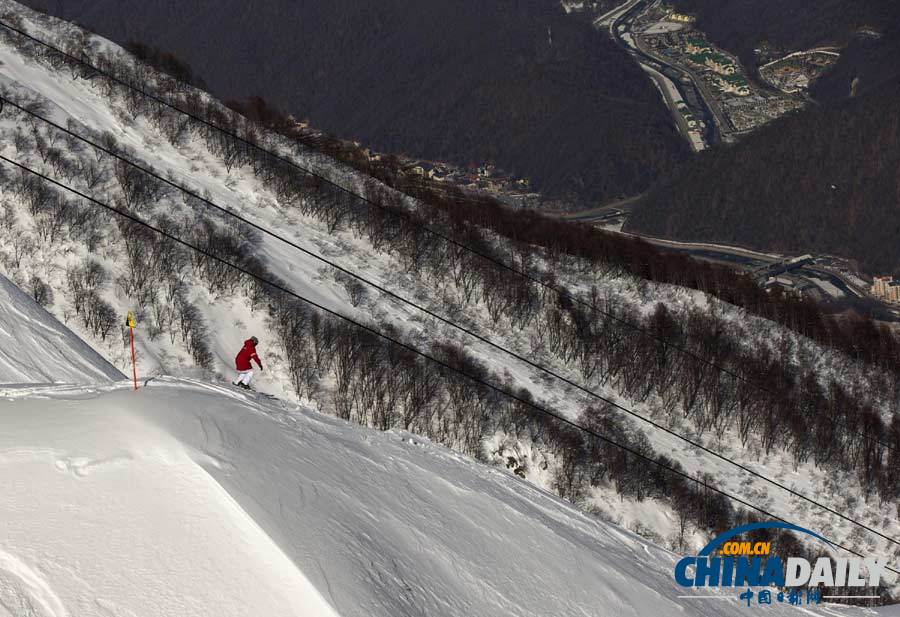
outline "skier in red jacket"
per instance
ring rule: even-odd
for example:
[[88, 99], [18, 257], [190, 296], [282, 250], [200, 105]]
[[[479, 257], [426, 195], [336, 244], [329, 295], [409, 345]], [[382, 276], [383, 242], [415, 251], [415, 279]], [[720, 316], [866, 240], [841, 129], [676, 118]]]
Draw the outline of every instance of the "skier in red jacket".
[[244, 342], [243, 347], [237, 355], [235, 361], [236, 369], [238, 372], [237, 378], [232, 384], [246, 389], [250, 389], [249, 385], [253, 375], [251, 360], [255, 361], [261, 372], [263, 368], [256, 351], [256, 347], [258, 343], [258, 339], [254, 336]]

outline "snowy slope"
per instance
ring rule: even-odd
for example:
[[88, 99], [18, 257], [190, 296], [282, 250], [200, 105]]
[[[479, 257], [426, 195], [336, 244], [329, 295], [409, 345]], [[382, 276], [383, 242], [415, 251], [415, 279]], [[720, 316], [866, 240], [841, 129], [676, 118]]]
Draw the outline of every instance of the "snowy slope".
[[[131, 617], [261, 615], [384, 616], [646, 616], [743, 614], [732, 592], [727, 600], [681, 599], [670, 573], [676, 556], [622, 529], [588, 518], [566, 503], [514, 477], [476, 463], [405, 433], [378, 433], [296, 407], [197, 382], [160, 379], [135, 394], [124, 384], [92, 388], [56, 387], [5, 390], [0, 406], [0, 525], [0, 615]], [[805, 614], [844, 614], [825, 609]], [[789, 614], [773, 606], [772, 615]]]
[[[484, 466], [407, 433], [370, 431], [293, 405], [202, 382], [159, 378], [135, 394], [126, 383], [90, 386], [6, 386], [0, 390], [0, 611], [2, 617], [265, 615], [365, 616], [730, 615], [740, 613], [736, 600], [679, 599], [670, 571], [677, 557], [620, 528], [587, 517], [568, 504], [507, 473]], [[18, 343], [55, 340], [56, 344], [31, 344], [30, 361], [45, 368], [48, 382], [61, 370], [71, 382], [107, 381], [114, 376], [93, 353], [10, 283], [3, 280], [0, 317], [3, 332], [15, 332]]]
[[[126, 384], [8, 387], [0, 392], [0, 615], [116, 617], [336, 615], [357, 617], [480, 616], [706, 616], [743, 614], [732, 591], [718, 599], [681, 598], [670, 571], [678, 556], [620, 527], [586, 516], [569, 504], [504, 471], [485, 466], [407, 433], [365, 430], [292, 404], [271, 401], [200, 381], [159, 378], [135, 394]], [[255, 212], [267, 224], [282, 217], [265, 191], [239, 170], [229, 175], [191, 144], [180, 152], [157, 140], [147, 125], [123, 123], [89, 84], [72, 81], [3, 47], [0, 75], [21, 90], [33, 89], [52, 99], [51, 115], [63, 124], [71, 117], [97, 129], [109, 129], [153, 163], [229, 205]], [[427, 325], [380, 298], [358, 309], [350, 306], [342, 289], [313, 262], [268, 241], [264, 248], [274, 270], [299, 290], [348, 313], [384, 313], [403, 327], [425, 329]], [[346, 264], [390, 283], [391, 261], [307, 220], [288, 221], [299, 242], [331, 255], [343, 254]], [[264, 332], [265, 320], [241, 299], [206, 298], [203, 314], [218, 327], [213, 344], [223, 369], [247, 328]], [[53, 373], [29, 381], [106, 382], [84, 367], [63, 378], [54, 346], [35, 345], [34, 364], [56, 367]], [[155, 341], [141, 331], [144, 370], [178, 367], [164, 336]], [[26, 311], [0, 313], [0, 327], [35, 341], [41, 326]], [[34, 262], [54, 265], [43, 272], [60, 289], [67, 260], [80, 249], [72, 242], [67, 250]], [[495, 355], [482, 354], [494, 367], [508, 367], [523, 382], [536, 383], [528, 371]], [[286, 392], [276, 357], [264, 356], [273, 375], [262, 386]], [[112, 288], [109, 299], [125, 310], [129, 301]], [[825, 608], [805, 614], [873, 614]], [[774, 606], [770, 615], [797, 614]], [[542, 393], [561, 397], [564, 391], [545, 389]], [[620, 512], [631, 505], [617, 499]]]
[[[0, 81], [16, 97], [45, 99], [48, 117], [65, 126], [71, 121], [80, 133], [108, 131], [160, 172], [308, 248], [442, 313], [448, 314], [442, 291], [423, 287], [404, 273], [398, 261], [349, 232], [328, 230], [324, 223], [277, 202], [271, 191], [246, 168], [228, 169], [196, 139], [172, 147], [144, 116], [130, 117], [120, 101], [111, 101], [93, 81], [78, 78], [43, 61], [24, 57], [14, 46], [0, 42]], [[258, 250], [268, 267], [293, 289], [330, 308], [365, 321], [376, 319], [423, 340], [459, 339], [490, 368], [556, 406], [561, 412], [573, 415], [594, 400], [543, 378], [521, 363], [436, 324], [376, 292], [358, 307], [351, 304], [344, 289], [321, 263], [271, 239], [263, 239]], [[212, 328], [209, 337], [217, 372], [227, 373], [242, 340], [253, 333], [261, 337], [266, 372], [256, 378], [260, 389], [296, 399], [282, 358], [264, 310], [256, 310], [241, 292], [230, 298], [213, 297], [195, 283], [190, 296]], [[836, 508], [894, 536], [900, 533], [900, 522], [890, 515], [896, 505], [863, 500], [856, 478], [833, 474], [808, 462], [797, 466], [783, 450], [764, 455], [730, 441], [719, 443], [709, 438], [715, 449], [814, 497], [836, 495]], [[656, 451], [667, 453], [692, 474], [711, 473], [719, 486], [798, 523], [813, 527], [846, 543], [860, 544], [851, 526], [701, 453], [669, 436], [648, 430], [648, 438]], [[664, 503], [619, 498], [612, 486], [595, 487], [588, 504], [627, 526], [647, 528], [662, 540], [671, 537], [675, 518]], [[72, 311], [65, 299], [65, 270], [86, 255], [86, 248], [77, 240], [65, 239], [24, 262], [22, 275], [39, 274], [56, 290], [57, 303], [51, 310], [61, 318]], [[676, 288], [652, 287], [610, 275], [596, 280], [612, 296], [645, 312], [661, 300], [680, 307], [709, 302], [704, 295]], [[143, 321], [138, 327], [139, 361], [142, 373], [196, 374], [182, 345], [164, 334], [153, 339]], [[468, 309], [460, 318], [480, 332], [530, 357], [529, 332], [491, 323], [481, 311]], [[62, 44], [72, 39], [65, 24], [39, 18], [10, 0], [0, 0], [0, 8], [15, 12], [37, 36]], [[17, 160], [30, 156], [28, 163], [56, 176], [36, 155], [19, 152], [11, 138], [21, 120], [10, 113], [0, 116], [3, 153]], [[129, 359], [118, 335], [102, 341], [96, 338], [90, 342], [121, 369], [127, 368]], [[532, 456], [527, 477], [540, 486], [551, 487], [553, 461], [543, 459]], [[121, 253], [110, 241], [94, 254], [114, 277], [122, 274]], [[103, 292], [119, 314], [138, 306], [112, 283]], [[611, 386], [594, 386], [595, 391], [652, 416], [652, 406], [621, 399]], [[186, 209], [182, 196], [173, 192], [160, 200], [159, 208], [173, 214]], [[537, 357], [560, 373], [581, 382], [575, 367]], [[866, 551], [890, 557], [890, 547], [866, 535]], [[772, 324], [757, 324], [759, 332], [748, 344], [763, 344]], [[95, 192], [106, 201], [116, 192], [113, 179]], [[27, 381], [78, 381], [63, 375], [35, 378]], [[677, 420], [672, 428], [691, 435], [690, 422]], [[29, 225], [22, 203], [15, 203], [24, 229]], [[328, 410], [327, 391], [313, 402]], [[87, 149], [71, 156], [89, 160], [95, 155]], [[695, 545], [706, 540], [701, 530], [690, 537]], [[353, 184], [353, 175], [339, 176], [341, 184]], [[733, 310], [729, 318], [739, 321], [747, 317]], [[110, 43], [97, 39], [99, 45], [112, 49]], [[814, 359], [824, 364], [825, 352]], [[515, 444], [525, 452], [530, 444]], [[7, 193], [1, 198], [17, 202]]]
[[31, 383], [63, 383], [82, 384], [113, 381], [125, 378], [120, 372], [5, 277], [0, 275], [0, 358], [0, 383], [24, 384]]

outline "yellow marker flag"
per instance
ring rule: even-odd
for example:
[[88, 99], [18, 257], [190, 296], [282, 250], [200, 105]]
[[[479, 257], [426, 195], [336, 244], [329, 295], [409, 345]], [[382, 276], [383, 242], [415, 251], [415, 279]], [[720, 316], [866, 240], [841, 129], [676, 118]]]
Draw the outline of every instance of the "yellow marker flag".
[[129, 311], [126, 318], [126, 324], [130, 332], [130, 337], [133, 373], [133, 383], [135, 392], [138, 389], [136, 365], [136, 358], [134, 338], [134, 329], [136, 326], [136, 321], [133, 312]]

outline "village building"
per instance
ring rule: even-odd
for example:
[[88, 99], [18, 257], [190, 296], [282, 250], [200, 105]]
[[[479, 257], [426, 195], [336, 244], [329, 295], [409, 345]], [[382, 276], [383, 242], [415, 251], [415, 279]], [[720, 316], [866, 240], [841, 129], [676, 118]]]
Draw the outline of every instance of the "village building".
[[900, 281], [896, 280], [891, 276], [875, 276], [871, 292], [873, 296], [889, 302], [900, 302]]
[[688, 24], [693, 23], [697, 20], [694, 16], [676, 12], [672, 12], [668, 17], [669, 20], [675, 22]]
[[705, 40], [701, 38], [688, 38], [685, 43], [685, 51], [689, 54], [697, 54], [710, 53], [712, 49], [711, 45]]

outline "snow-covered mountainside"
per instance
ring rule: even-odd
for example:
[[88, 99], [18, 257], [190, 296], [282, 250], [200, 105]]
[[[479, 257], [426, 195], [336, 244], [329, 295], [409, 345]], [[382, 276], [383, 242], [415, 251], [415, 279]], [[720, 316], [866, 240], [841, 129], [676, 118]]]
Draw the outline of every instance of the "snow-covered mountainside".
[[[771, 412], [782, 397], [769, 398], [652, 345], [634, 348], [635, 337], [593, 315], [580, 315], [544, 289], [521, 298], [493, 292], [513, 288], [507, 273], [486, 269], [480, 261], [386, 221], [319, 181], [280, 176], [281, 165], [217, 133], [10, 32], [0, 28], [0, 94], [36, 115], [29, 115], [8, 103], [0, 116], [0, 154], [106, 203], [120, 207], [287, 287], [325, 307], [389, 333], [522, 396], [515, 402], [459, 379], [423, 360], [284, 298], [197, 253], [186, 250], [6, 163], [0, 165], [0, 269], [21, 286], [41, 295], [47, 309], [123, 371], [131, 360], [120, 332], [126, 310], [138, 314], [138, 363], [141, 376], [164, 374], [220, 382], [231, 377], [234, 356], [245, 338], [258, 335], [265, 369], [253, 385], [284, 399], [375, 427], [408, 429], [516, 473], [540, 488], [565, 496], [585, 511], [637, 531], [654, 542], [681, 551], [704, 544], [712, 530], [742, 517], [737, 508], [690, 484], [675, 485], [652, 465], [623, 458], [620, 451], [538, 421], [521, 399], [541, 400], [567, 418], [590, 420], [596, 428], [654, 460], [662, 454], [685, 470], [780, 516], [870, 554], [896, 559], [898, 552], [888, 542], [619, 411], [330, 268], [317, 259], [211, 209], [197, 198], [145, 175], [35, 117], [41, 117], [154, 170], [163, 177], [368, 278], [662, 424], [893, 537], [900, 534], [892, 485], [862, 478], [853, 460], [888, 459], [883, 450], [866, 459], [860, 442], [819, 461], [814, 446], [840, 441], [846, 431], [794, 440], [778, 438], [797, 428]], [[885, 377], [790, 332], [694, 291], [638, 281], [615, 270], [589, 271], [574, 265], [567, 278], [572, 290], [632, 321], [656, 314], [660, 303], [672, 313], [662, 330], [674, 323], [703, 324], [701, 317], [715, 315], [718, 337], [731, 336], [735, 346], [770, 353], [758, 362], [806, 366], [813, 371], [803, 390], [831, 392], [832, 379], [848, 389], [844, 402], [867, 400], [873, 415], [888, 421], [895, 405]], [[206, 94], [167, 81], [109, 43], [70, 25], [31, 12], [11, 0], [0, 0], [2, 20], [117, 71], [133, 70], [142, 88], [166, 93], [292, 159], [362, 193], [382, 193], [413, 210], [417, 204], [321, 156], [234, 118]], [[204, 402], [171, 385], [190, 402], [182, 410], [193, 415]], [[809, 413], [838, 413], [843, 405], [819, 402]], [[522, 262], [541, 268], [541, 256], [509, 252]], [[78, 381], [61, 373], [30, 381]], [[276, 504], [263, 508], [267, 516], [288, 516]], [[511, 561], [505, 571], [511, 580], [523, 575]], [[433, 477], [421, 490], [442, 493]], [[321, 588], [322, 574], [303, 572]], [[227, 439], [240, 446], [237, 428]], [[468, 467], [493, 476], [488, 467]], [[253, 517], [266, 530], [262, 513]]]
[[[670, 572], [677, 556], [626, 530], [583, 515], [572, 506], [507, 473], [492, 469], [404, 432], [376, 432], [297, 407], [200, 382], [160, 378], [135, 394], [126, 384], [92, 387], [3, 388], [0, 404], [0, 525], [0, 615], [40, 617], [280, 616], [405, 617], [423, 616], [649, 617], [759, 614], [740, 607], [734, 592], [720, 600], [681, 598]], [[860, 615], [873, 613], [824, 607], [806, 615]], [[797, 609], [773, 606], [770, 615], [795, 615]]]
[[97, 385], [7, 385], [0, 387], [0, 615], [7, 617], [312, 616], [373, 617], [436, 616], [731, 615], [740, 613], [734, 597], [718, 601], [683, 599], [669, 572], [677, 556], [632, 533], [582, 514], [571, 505], [510, 474], [483, 465], [407, 432], [376, 432], [293, 405], [209, 383], [160, 377], [135, 393], [127, 380], [104, 384], [117, 376], [96, 354], [5, 279], [0, 300], [0, 327], [30, 348], [27, 356], [13, 355], [5, 344], [1, 356], [17, 380], [67, 381]]
[[[126, 379], [106, 385], [7, 385], [0, 387], [0, 522], [0, 615], [14, 617], [302, 616], [368, 617], [506, 615], [735, 615], [735, 600], [711, 602], [681, 599], [669, 572], [676, 556], [627, 531], [583, 515], [572, 506], [507, 473], [484, 466], [406, 432], [375, 432], [290, 404], [212, 384], [161, 377], [135, 393]], [[96, 354], [7, 280], [1, 280], [0, 327], [30, 349], [26, 356], [1, 353], [6, 368], [0, 379], [109, 383], [117, 375]]]
[[5, 277], [0, 276], [0, 364], [0, 383], [9, 384], [61, 383], [76, 384], [93, 384], [122, 379], [123, 375], [88, 345], [60, 323], [30, 296], [26, 294]]

